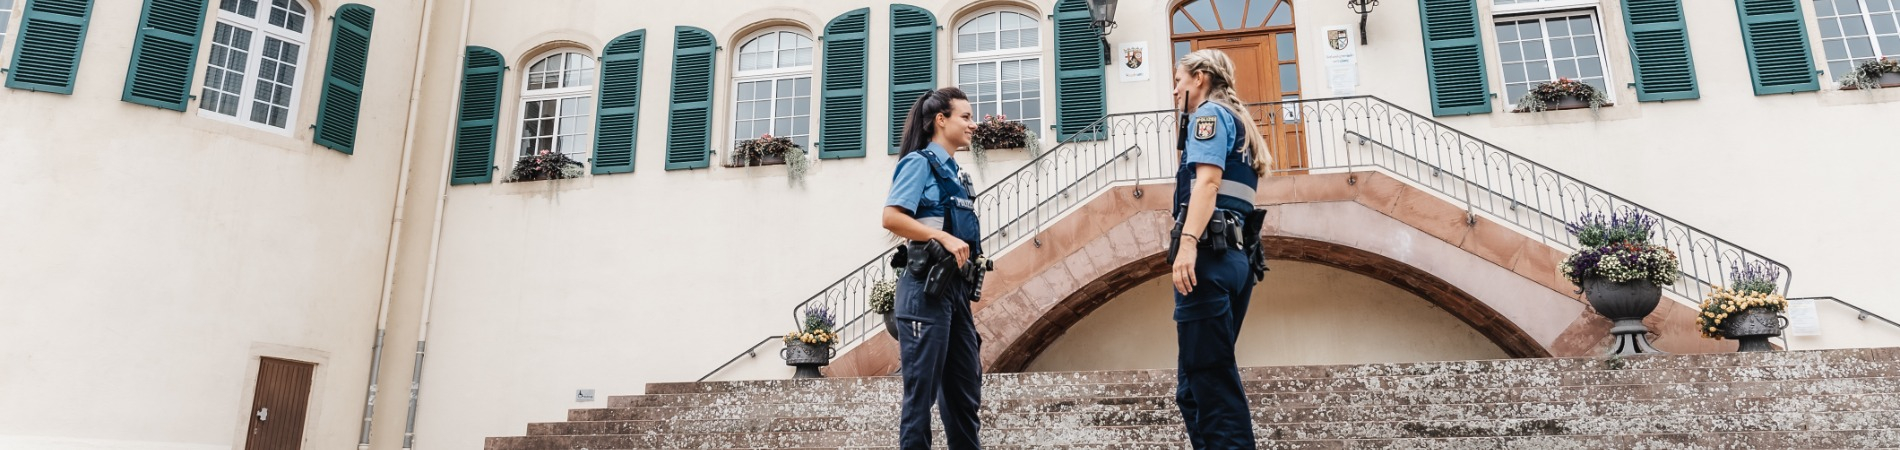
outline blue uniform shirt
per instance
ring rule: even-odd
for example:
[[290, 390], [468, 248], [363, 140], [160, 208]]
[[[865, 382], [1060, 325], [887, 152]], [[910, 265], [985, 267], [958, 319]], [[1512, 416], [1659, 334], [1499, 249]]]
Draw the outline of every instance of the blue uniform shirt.
[[[923, 149], [915, 151], [901, 159], [897, 164], [886, 205], [900, 207], [920, 219], [928, 217], [941, 217], [943, 213], [940, 208], [930, 208], [926, 211], [919, 211], [919, 207], [926, 199], [934, 203], [942, 196], [923, 152], [932, 152], [942, 163], [942, 168], [953, 177], [961, 179], [960, 168], [947, 151], [934, 142]], [[941, 218], [925, 224], [941, 229]]]
[[1212, 165], [1228, 170], [1233, 169], [1226, 167], [1229, 153], [1235, 148], [1235, 139], [1239, 138], [1237, 134], [1238, 120], [1230, 111], [1212, 102], [1203, 102], [1189, 118], [1190, 134], [1183, 157], [1185, 162]]

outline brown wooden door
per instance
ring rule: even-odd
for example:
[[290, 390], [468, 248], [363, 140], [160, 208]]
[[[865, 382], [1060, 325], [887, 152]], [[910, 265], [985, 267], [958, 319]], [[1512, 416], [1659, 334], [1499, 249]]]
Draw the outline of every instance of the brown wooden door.
[[[1297, 51], [1293, 30], [1289, 28], [1281, 31], [1259, 32], [1244, 36], [1203, 38], [1193, 41], [1193, 49], [1216, 49], [1225, 52], [1235, 64], [1236, 90], [1244, 103], [1277, 102], [1299, 100], [1301, 96]], [[1300, 120], [1297, 104], [1273, 105], [1252, 108], [1250, 112], [1268, 144], [1274, 159], [1273, 168], [1278, 171], [1308, 168], [1304, 139], [1304, 127]]]
[[246, 450], [300, 450], [306, 412], [315, 364], [269, 358], [261, 358], [246, 440]]

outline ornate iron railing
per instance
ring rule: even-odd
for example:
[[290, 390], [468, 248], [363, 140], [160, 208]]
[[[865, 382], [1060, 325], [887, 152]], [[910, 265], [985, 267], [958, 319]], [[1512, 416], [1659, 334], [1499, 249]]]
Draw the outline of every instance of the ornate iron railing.
[[[1638, 211], [1658, 219], [1655, 239], [1680, 257], [1682, 280], [1664, 289], [1686, 299], [1701, 299], [1711, 285], [1728, 285], [1730, 266], [1749, 263], [1767, 264], [1783, 271], [1782, 292], [1788, 292], [1793, 274], [1787, 266], [1707, 232], [1402, 107], [1370, 95], [1254, 104], [1247, 105], [1275, 155], [1276, 173], [1289, 174], [1379, 170], [1427, 190], [1465, 209], [1472, 223], [1480, 214], [1569, 252], [1579, 246], [1565, 224], [1585, 213]], [[995, 258], [1108, 186], [1172, 177], [1177, 163], [1178, 116], [1170, 110], [1108, 115], [983, 190], [975, 200], [985, 228], [983, 246]], [[799, 304], [791, 312], [796, 323], [805, 307], [822, 305], [840, 318], [841, 352], [883, 328], [881, 316], [869, 312], [868, 299], [874, 283], [896, 277], [888, 263], [893, 247]]]

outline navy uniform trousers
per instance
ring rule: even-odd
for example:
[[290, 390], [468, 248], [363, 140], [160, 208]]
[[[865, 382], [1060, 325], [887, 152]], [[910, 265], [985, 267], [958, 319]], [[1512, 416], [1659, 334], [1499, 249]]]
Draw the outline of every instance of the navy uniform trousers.
[[914, 276], [898, 276], [894, 306], [898, 329], [904, 388], [900, 419], [900, 448], [927, 450], [930, 446], [930, 410], [934, 401], [938, 406], [950, 450], [980, 449], [978, 414], [981, 384], [980, 337], [974, 326], [972, 313], [967, 291], [959, 295], [949, 295], [950, 299], [930, 298], [923, 293], [923, 282]]
[[1184, 310], [1223, 310], [1220, 314], [1209, 317], [1189, 317], [1185, 320], [1177, 320], [1177, 336], [1179, 341], [1177, 403], [1181, 410], [1193, 449], [1255, 449], [1251, 416], [1234, 357], [1238, 334], [1250, 302], [1256, 279], [1252, 278], [1246, 253], [1238, 249], [1198, 249], [1196, 265], [1197, 284], [1188, 295], [1175, 292], [1177, 308]]

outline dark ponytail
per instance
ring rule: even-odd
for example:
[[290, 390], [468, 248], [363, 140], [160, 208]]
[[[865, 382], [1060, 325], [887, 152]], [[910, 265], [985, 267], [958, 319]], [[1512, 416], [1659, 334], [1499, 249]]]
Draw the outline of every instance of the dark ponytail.
[[899, 146], [900, 159], [914, 151], [923, 149], [930, 144], [935, 134], [934, 121], [936, 116], [940, 114], [947, 116], [951, 113], [953, 100], [967, 100], [966, 94], [957, 87], [946, 87], [931, 90], [920, 96], [908, 112]]

